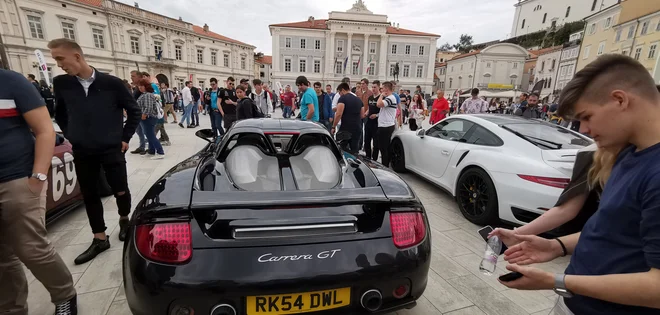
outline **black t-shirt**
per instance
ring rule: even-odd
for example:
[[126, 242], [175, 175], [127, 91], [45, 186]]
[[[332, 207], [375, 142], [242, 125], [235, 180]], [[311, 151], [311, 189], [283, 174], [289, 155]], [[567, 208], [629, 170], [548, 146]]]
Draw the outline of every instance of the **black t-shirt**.
[[373, 95], [368, 98], [368, 102], [369, 110], [367, 123], [377, 124], [378, 122], [378, 118], [373, 119], [369, 118], [370, 116], [374, 114], [378, 114], [380, 112], [380, 108], [378, 107], [377, 106], [377, 102], [380, 96], [381, 95]]
[[236, 110], [237, 105], [227, 104], [226, 102], [227, 100], [231, 100], [235, 102], [237, 102], [237, 98], [235, 89], [224, 89], [224, 88], [220, 90], [220, 91], [221, 107], [225, 115], [235, 115], [237, 111]]
[[350, 93], [347, 94], [339, 98], [338, 103], [344, 103], [344, 110], [341, 119], [341, 130], [352, 132], [356, 132], [360, 130], [361, 124], [362, 123], [361, 116], [361, 109], [363, 108], [363, 104], [361, 100], [356, 96]]
[[326, 120], [324, 111], [323, 110], [325, 95], [323, 92], [321, 95], [317, 95], [318, 101], [319, 116], [319, 120], [322, 121]]
[[255, 106], [252, 100], [251, 99], [246, 97], [246, 98], [241, 99], [237, 106], [236, 105], [236, 110], [237, 120], [241, 120], [246, 119], [255, 118], [254, 112], [253, 110]]

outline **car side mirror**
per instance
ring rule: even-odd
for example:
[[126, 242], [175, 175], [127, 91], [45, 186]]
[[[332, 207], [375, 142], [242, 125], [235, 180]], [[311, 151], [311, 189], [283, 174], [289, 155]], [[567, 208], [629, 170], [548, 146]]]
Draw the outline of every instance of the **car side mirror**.
[[425, 136], [425, 130], [423, 129], [419, 129], [416, 133], [417, 136], [421, 138], [424, 138]]
[[213, 139], [216, 135], [215, 132], [211, 129], [202, 129], [200, 130], [199, 130], [194, 134], [198, 137], [210, 143], [214, 142], [213, 141]]

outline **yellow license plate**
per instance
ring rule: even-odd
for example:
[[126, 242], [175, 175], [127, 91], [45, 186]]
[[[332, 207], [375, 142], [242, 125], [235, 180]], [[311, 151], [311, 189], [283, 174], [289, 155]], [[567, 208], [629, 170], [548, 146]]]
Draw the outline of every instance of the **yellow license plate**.
[[303, 313], [320, 311], [337, 308], [349, 305], [351, 299], [350, 288], [342, 288], [338, 289], [311, 292], [261, 296], [251, 296], [247, 297], [247, 315], [264, 315], [287, 314]]

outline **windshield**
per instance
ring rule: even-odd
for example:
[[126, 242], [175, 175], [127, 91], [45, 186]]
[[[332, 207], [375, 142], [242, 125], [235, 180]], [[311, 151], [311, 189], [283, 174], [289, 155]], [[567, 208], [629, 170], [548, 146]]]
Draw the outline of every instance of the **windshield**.
[[592, 144], [592, 141], [585, 137], [562, 127], [547, 124], [531, 123], [522, 123], [518, 124], [506, 124], [501, 127], [510, 131], [535, 145], [540, 148], [546, 150], [573, 149], [580, 149]]

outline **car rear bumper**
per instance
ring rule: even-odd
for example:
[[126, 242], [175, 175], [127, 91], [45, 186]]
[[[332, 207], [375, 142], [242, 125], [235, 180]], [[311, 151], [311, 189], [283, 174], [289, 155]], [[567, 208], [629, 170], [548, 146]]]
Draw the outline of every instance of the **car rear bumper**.
[[544, 185], [528, 181], [521, 178], [515, 174], [499, 173], [495, 173], [493, 179], [498, 195], [500, 219], [516, 224], [524, 225], [554, 206], [557, 201], [562, 189]]
[[[217, 304], [230, 304], [237, 310], [237, 314], [247, 314], [247, 297], [319, 291], [350, 287], [350, 305], [321, 312], [325, 314], [374, 314], [391, 312], [404, 308], [412, 308], [425, 290], [431, 255], [431, 241], [428, 233], [426, 239], [417, 246], [402, 251], [397, 249], [389, 238], [364, 240], [356, 244], [350, 242], [275, 247], [196, 249], [190, 262], [180, 266], [161, 265], [146, 260], [137, 252], [132, 235], [125, 243], [123, 262], [124, 283], [128, 305], [134, 315], [168, 314], [176, 305], [191, 306], [197, 315], [209, 314]], [[341, 248], [334, 257], [327, 259], [263, 262], [256, 260], [262, 255], [271, 253], [275, 256], [315, 253]], [[382, 294], [382, 306], [375, 312], [369, 312], [361, 306], [360, 299], [365, 291], [376, 289]], [[408, 285], [410, 293], [399, 299], [393, 297], [393, 291], [401, 285]]]

